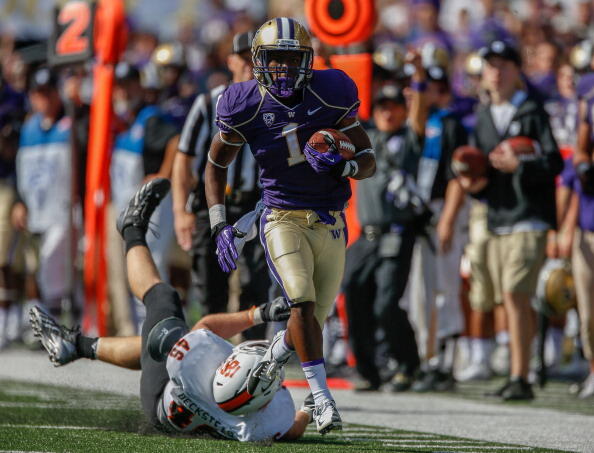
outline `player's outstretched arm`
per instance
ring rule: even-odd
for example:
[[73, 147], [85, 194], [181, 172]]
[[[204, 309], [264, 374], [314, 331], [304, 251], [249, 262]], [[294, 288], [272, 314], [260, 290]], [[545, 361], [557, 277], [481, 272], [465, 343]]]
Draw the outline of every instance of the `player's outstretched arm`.
[[235, 313], [218, 313], [205, 316], [195, 324], [192, 330], [203, 329], [207, 329], [223, 338], [230, 338], [253, 326], [272, 321], [284, 321], [288, 319], [290, 314], [290, 307], [284, 297], [278, 297], [272, 301]]
[[376, 167], [374, 155], [372, 151], [372, 146], [369, 137], [363, 128], [355, 118], [345, 118], [339, 123], [337, 128], [344, 131], [354, 145], [357, 151], [357, 154], [355, 160], [358, 166], [358, 171], [352, 178], [360, 180], [372, 176], [375, 172]]
[[292, 427], [282, 436], [280, 440], [287, 441], [299, 439], [304, 433], [308, 424], [313, 421], [313, 414], [315, 407], [313, 396], [311, 392], [305, 399], [300, 409], [296, 411]]
[[298, 410], [295, 414], [295, 418], [293, 424], [289, 430], [279, 439], [282, 441], [289, 441], [296, 440], [302, 437], [305, 431], [307, 426], [311, 421], [311, 415], [301, 410]]

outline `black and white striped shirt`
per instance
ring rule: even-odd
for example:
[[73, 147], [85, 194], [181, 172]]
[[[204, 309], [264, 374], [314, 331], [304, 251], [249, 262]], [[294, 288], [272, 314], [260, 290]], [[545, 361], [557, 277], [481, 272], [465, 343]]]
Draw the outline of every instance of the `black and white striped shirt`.
[[[204, 184], [204, 173], [206, 166], [208, 153], [212, 138], [219, 131], [215, 123], [216, 113], [216, 102], [228, 85], [219, 85], [209, 92], [199, 95], [195, 100], [185, 121], [178, 146], [179, 151], [190, 156], [196, 156], [196, 165], [194, 169], [199, 177], [199, 184]], [[258, 166], [247, 144], [240, 149], [237, 157], [228, 169], [228, 184], [232, 192], [238, 191], [249, 192], [258, 188]], [[242, 169], [238, 175], [237, 168]]]

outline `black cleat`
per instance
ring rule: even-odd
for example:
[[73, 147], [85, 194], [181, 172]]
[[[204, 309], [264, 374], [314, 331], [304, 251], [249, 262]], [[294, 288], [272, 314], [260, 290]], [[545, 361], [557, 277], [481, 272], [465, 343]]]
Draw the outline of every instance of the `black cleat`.
[[81, 334], [79, 328], [69, 329], [60, 325], [47, 313], [40, 306], [36, 306], [30, 309], [30, 323], [36, 337], [38, 337], [42, 345], [48, 353], [50, 361], [57, 367], [71, 362], [79, 358], [76, 347], [77, 336]]
[[534, 399], [534, 395], [531, 384], [522, 378], [518, 378], [510, 381], [509, 386], [503, 391], [501, 396], [504, 401], [529, 401]]
[[146, 233], [148, 228], [150, 219], [156, 208], [169, 192], [171, 184], [169, 180], [164, 178], [155, 178], [142, 186], [130, 200], [128, 205], [120, 214], [116, 224], [118, 232], [123, 236], [123, 231], [129, 226], [133, 226], [141, 229]]
[[510, 379], [506, 380], [504, 384], [497, 388], [486, 392], [482, 396], [488, 397], [501, 398], [503, 394], [511, 384], [511, 383]]

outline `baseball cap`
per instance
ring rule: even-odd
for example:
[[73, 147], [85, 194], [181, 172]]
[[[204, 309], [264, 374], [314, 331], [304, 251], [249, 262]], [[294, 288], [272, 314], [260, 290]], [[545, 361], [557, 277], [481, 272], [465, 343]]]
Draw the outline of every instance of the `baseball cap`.
[[31, 76], [29, 86], [29, 90], [36, 90], [44, 88], [51, 87], [56, 88], [58, 83], [58, 78], [56, 73], [47, 67], [41, 67], [34, 72]]
[[406, 104], [406, 100], [400, 87], [394, 84], [385, 84], [377, 91], [373, 99], [373, 104], [375, 105], [383, 101], [389, 100], [394, 102], [398, 104]]
[[116, 81], [121, 82], [129, 80], [140, 80], [140, 73], [138, 69], [127, 62], [123, 61], [117, 64], [115, 68], [115, 77]]
[[234, 35], [233, 40], [232, 53], [239, 54], [247, 50], [251, 50], [251, 46], [255, 33], [252, 29], [248, 31], [243, 33], [238, 33]]
[[430, 66], [426, 69], [428, 81], [441, 82], [448, 83], [448, 76], [444, 68], [440, 66]]
[[479, 54], [483, 59], [487, 59], [493, 56], [497, 56], [502, 58], [506, 60], [512, 61], [519, 66], [521, 65], [521, 58], [520, 54], [517, 49], [513, 46], [501, 40], [496, 40], [479, 50]]
[[439, 11], [441, 6], [441, 1], [439, 0], [412, 0], [412, 3], [411, 1], [413, 7], [423, 5], [428, 5], [432, 6], [437, 10]]

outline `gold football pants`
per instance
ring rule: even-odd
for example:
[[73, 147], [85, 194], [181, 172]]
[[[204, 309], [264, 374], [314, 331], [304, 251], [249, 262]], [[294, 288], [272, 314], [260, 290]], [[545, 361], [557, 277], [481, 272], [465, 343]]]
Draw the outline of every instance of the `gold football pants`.
[[321, 223], [317, 214], [311, 210], [284, 210], [267, 208], [261, 217], [260, 238], [265, 249], [268, 265], [275, 278], [282, 288], [284, 295], [293, 304], [310, 301], [315, 303], [314, 316], [322, 327], [333, 304], [343, 277], [347, 236], [347, 232], [344, 217], [341, 211], [329, 212], [336, 221], [334, 225]]

